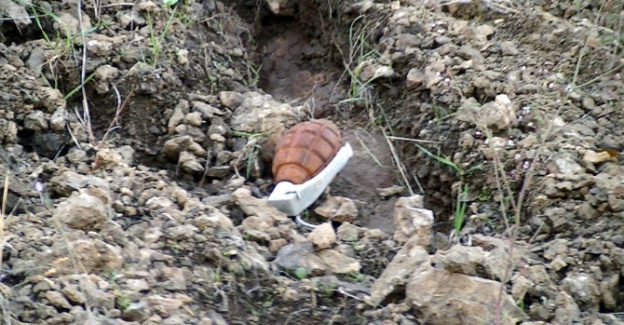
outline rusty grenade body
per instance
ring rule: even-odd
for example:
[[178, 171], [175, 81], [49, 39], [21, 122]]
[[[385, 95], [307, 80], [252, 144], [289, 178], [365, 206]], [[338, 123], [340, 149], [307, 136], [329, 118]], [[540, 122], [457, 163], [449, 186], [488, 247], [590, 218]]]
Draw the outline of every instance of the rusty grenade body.
[[299, 123], [288, 130], [282, 135], [275, 148], [275, 153], [272, 165], [272, 171], [275, 184], [283, 181], [287, 181], [296, 184], [301, 184], [309, 180], [315, 176], [329, 164], [343, 145], [343, 143], [340, 131], [334, 123], [325, 119], [320, 119]]

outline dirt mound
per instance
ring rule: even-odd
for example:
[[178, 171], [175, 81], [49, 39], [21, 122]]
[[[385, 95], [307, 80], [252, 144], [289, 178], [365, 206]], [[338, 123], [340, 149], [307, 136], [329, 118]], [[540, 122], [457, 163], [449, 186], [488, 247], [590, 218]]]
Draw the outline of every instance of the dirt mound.
[[[624, 96], [622, 46], [624, 5], [617, 1], [395, 1], [387, 3], [345, 1], [283, 0], [217, 2], [213, 0], [57, 2], [0, 0], [0, 12], [5, 19], [0, 26], [0, 133], [4, 196], [0, 236], [3, 246], [0, 273], [2, 323], [59, 324], [240, 324], [521, 324], [617, 323], [624, 301], [621, 291], [624, 195], [620, 154], [624, 137], [621, 107]], [[334, 120], [355, 154], [322, 197], [301, 216], [304, 222], [322, 224], [311, 232], [264, 200], [274, 187], [271, 173], [272, 143], [286, 128], [315, 117]]]

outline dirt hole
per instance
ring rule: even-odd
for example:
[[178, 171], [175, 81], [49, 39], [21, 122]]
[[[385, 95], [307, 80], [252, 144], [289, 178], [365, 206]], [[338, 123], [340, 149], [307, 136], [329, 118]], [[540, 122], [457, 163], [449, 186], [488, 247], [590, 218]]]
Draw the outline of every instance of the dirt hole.
[[[347, 58], [351, 45], [348, 40], [351, 25], [342, 23], [353, 18], [333, 15], [320, 4], [310, 0], [297, 3], [291, 16], [276, 16], [264, 6], [259, 9], [250, 7], [243, 1], [233, 4], [239, 15], [255, 28], [255, 64], [260, 67], [257, 86], [281, 101], [309, 105], [312, 109], [314, 118], [330, 118], [349, 130], [343, 135], [352, 146], [364, 143], [365, 150], [376, 149], [378, 164], [373, 163], [370, 157], [357, 157], [350, 163], [356, 167], [347, 171], [332, 184], [332, 195], [345, 196], [364, 202], [359, 208], [364, 226], [393, 231], [392, 212], [397, 198], [380, 199], [374, 188], [379, 187], [388, 187], [396, 184], [401, 177], [398, 173], [389, 148], [383, 135], [371, 125], [367, 107], [349, 102], [349, 75], [344, 64], [354, 58]], [[453, 225], [447, 219], [452, 213], [452, 199], [449, 189], [453, 182], [446, 177], [435, 173], [420, 180], [425, 184], [425, 191], [429, 185], [439, 189], [437, 198], [426, 200], [427, 207], [442, 217], [439, 228], [444, 231]], [[389, 88], [385, 86], [376, 87], [373, 92], [379, 92], [377, 100], [389, 95], [397, 103], [397, 88], [401, 87], [401, 80]], [[411, 161], [415, 162], [413, 166], [419, 166], [425, 157], [415, 157], [419, 153], [407, 149]], [[368, 38], [375, 39], [381, 36], [381, 32], [367, 31]], [[403, 129], [397, 127], [398, 136], [412, 136]], [[414, 180], [408, 179], [413, 189], [419, 188]], [[397, 112], [411, 111], [403, 107], [396, 107]], [[377, 182], [371, 183], [371, 178]]]
[[[318, 27], [329, 24], [324, 22], [320, 19], [324, 14], [321, 9], [310, 9], [319, 6], [313, 1], [301, 1], [294, 10], [293, 15], [279, 16], [272, 13], [264, 6], [256, 11], [242, 10], [240, 5], [236, 6], [241, 17], [254, 25], [255, 33], [255, 49], [249, 49], [255, 53], [252, 57], [259, 68], [257, 86], [278, 100], [300, 104], [305, 103], [311, 107], [316, 118], [325, 117], [332, 112], [330, 106], [345, 93], [338, 81], [344, 71], [340, 57], [336, 55], [332, 41], [333, 33], [329, 30], [323, 31]], [[306, 13], [303, 17], [301, 12]]]

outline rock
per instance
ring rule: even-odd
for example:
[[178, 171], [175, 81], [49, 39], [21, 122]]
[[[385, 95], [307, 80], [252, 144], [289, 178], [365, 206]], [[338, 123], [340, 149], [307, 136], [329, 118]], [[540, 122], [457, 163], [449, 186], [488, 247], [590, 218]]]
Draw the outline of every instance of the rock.
[[210, 317], [209, 318], [205, 318], [200, 321], [197, 325], [228, 325], [228, 323], [224, 318], [224, 317], [213, 310], [209, 310], [206, 315]]
[[82, 162], [87, 160], [87, 154], [85, 151], [75, 148], [71, 149], [70, 150], [65, 157], [70, 163], [74, 164], [78, 164]]
[[203, 123], [202, 113], [195, 111], [194, 111], [185, 115], [183, 121], [185, 123], [196, 127], [200, 127]]
[[191, 104], [192, 104], [192, 108], [193, 110], [201, 113], [203, 119], [206, 120], [210, 120], [217, 115], [223, 115], [226, 113], [221, 110], [213, 106], [200, 101], [192, 101]]
[[252, 230], [265, 231], [271, 229], [275, 224], [275, 220], [265, 215], [259, 216], [252, 215], [246, 218], [242, 221], [241, 226], [244, 230]]
[[[157, 217], [172, 218], [180, 222], [184, 222], [184, 217], [179, 208], [177, 204], [170, 199], [165, 197], [158, 196], [154, 196], [144, 201], [145, 208], [149, 210], [153, 217]], [[146, 198], [139, 197], [140, 200]]]
[[568, 265], [564, 260], [563, 258], [557, 257], [550, 263], [549, 264], [550, 268], [551, 266], [553, 270], [558, 271], [568, 266]]
[[601, 163], [612, 159], [611, 155], [608, 152], [604, 151], [600, 152], [596, 152], [592, 150], [587, 150], [583, 156], [582, 160], [586, 163], [593, 163], [591, 164]]
[[40, 156], [52, 159], [54, 158], [66, 143], [66, 138], [64, 135], [55, 133], [35, 133], [30, 143], [34, 149]]
[[609, 194], [607, 198], [607, 201], [612, 211], [617, 212], [624, 211], [624, 199], [618, 197], [618, 195], [610, 194]]
[[[108, 244], [100, 240], [94, 239], [80, 239], [71, 242], [72, 248], [75, 252], [78, 260], [82, 265], [85, 272], [92, 272], [96, 271], [108, 272], [120, 270], [123, 264], [123, 259], [121, 255], [121, 249], [117, 247]], [[72, 270], [73, 268], [72, 260], [62, 257], [52, 262], [58, 269], [67, 270]], [[63, 251], [58, 251], [55, 255], [64, 256]]]
[[[222, 143], [226, 142], [227, 139], [222, 135], [217, 133], [211, 133], [213, 134], [209, 134], [209, 139], [217, 143]], [[219, 149], [223, 147], [219, 147], [215, 146], [215, 148], [219, 148], [216, 150], [221, 150]]]
[[423, 208], [423, 198], [420, 194], [409, 197], [405, 197], [399, 198], [395, 204], [393, 216], [394, 224], [396, 228], [393, 239], [401, 243], [405, 243], [413, 236], [418, 236], [418, 245], [427, 246], [430, 244], [432, 237], [431, 229], [434, 219], [432, 211]]
[[376, 79], [385, 78], [389, 78], [394, 77], [395, 73], [391, 66], [383, 65], [378, 63], [373, 60], [367, 60], [359, 64], [355, 69], [357, 71], [361, 71], [359, 78], [364, 82], [369, 82]]
[[342, 197], [338, 197], [330, 196], [323, 204], [315, 209], [314, 212], [330, 220], [338, 222], [346, 222], [353, 223], [358, 215], [358, 211], [356, 206], [352, 199]]
[[584, 168], [579, 165], [569, 154], [565, 153], [558, 153], [554, 159], [555, 163], [561, 174], [566, 175], [575, 175], [584, 172]]
[[465, 101], [460, 108], [456, 117], [458, 120], [471, 123], [481, 128], [489, 128], [495, 133], [509, 129], [517, 124], [517, 119], [516, 114], [510, 99], [506, 95], [503, 94], [497, 95], [494, 102], [489, 102], [481, 106], [477, 102], [475, 98], [470, 98]]
[[[218, 166], [225, 165], [229, 165], [231, 160], [232, 161], [234, 157], [232, 152], [223, 150], [225, 151], [220, 151], [217, 153], [216, 160], [216, 165]], [[235, 189], [242, 186], [242, 184], [233, 188], [232, 187], [231, 181], [230, 179], [230, 184], [226, 184], [226, 188], [230, 188]], [[240, 177], [239, 179], [243, 179], [242, 180], [244, 184], [244, 178]]]
[[519, 274], [515, 274], [512, 279], [512, 288], [511, 293], [513, 298], [517, 301], [523, 301], [528, 290], [535, 286], [534, 282]]
[[365, 13], [371, 9], [375, 4], [374, 1], [370, 0], [365, 0], [358, 3], [354, 4], [355, 6], [359, 5], [360, 6], [359, 11], [361, 13]]
[[510, 41], [503, 41], [500, 46], [502, 54], [506, 56], [514, 56], [519, 54], [520, 53], [514, 42]]
[[302, 268], [306, 270], [309, 275], [323, 275], [327, 267], [326, 265], [320, 257], [314, 254], [314, 248], [312, 243], [308, 242], [300, 242], [298, 243], [293, 243], [285, 245], [279, 250], [275, 259], [272, 263], [276, 266], [290, 272], [294, 272], [297, 268]]
[[592, 275], [584, 273], [577, 274], [570, 274], [562, 280], [562, 286], [584, 310], [593, 311], [598, 311], [600, 303], [600, 292], [598, 284]]
[[210, 177], [217, 178], [224, 178], [230, 175], [231, 170], [231, 166], [213, 166], [215, 167], [210, 167], [206, 170], [205, 174]]
[[94, 169], [101, 169], [109, 171], [116, 167], [123, 167], [127, 166], [126, 162], [124, 161], [123, 157], [117, 150], [108, 148], [103, 148], [98, 150], [92, 167]]
[[13, 121], [8, 121], [4, 119], [0, 119], [0, 125], [2, 126], [0, 129], [0, 140], [2, 140], [4, 144], [5, 143], [13, 145], [16, 144], [17, 140], [17, 136], [18, 130], [17, 124]]
[[[490, 251], [485, 253], [484, 259], [482, 263], [483, 268], [488, 278], [500, 281], [504, 279], [507, 271], [510, 267], [513, 268], [513, 261], [510, 260], [508, 249], [508, 243], [504, 243], [503, 245], [495, 248]], [[521, 248], [515, 247], [515, 256], [521, 256]]]
[[440, 266], [446, 270], [453, 273], [460, 273], [466, 275], [473, 276], [477, 275], [477, 269], [482, 266], [482, 264], [485, 259], [485, 251], [480, 247], [472, 247], [456, 245], [445, 251], [438, 251], [431, 261]]
[[123, 320], [137, 322], [141, 323], [147, 319], [151, 315], [151, 311], [146, 302], [142, 300], [135, 303], [131, 303], [127, 308], [123, 310], [122, 317]]
[[296, 290], [292, 288], [287, 288], [281, 296], [283, 301], [288, 304], [290, 304], [298, 301], [302, 298], [301, 297], [300, 293]]
[[256, 92], [246, 93], [243, 101], [235, 110], [232, 115], [230, 123], [232, 130], [241, 132], [245, 132], [254, 134], [263, 133], [279, 134], [297, 123], [298, 121], [296, 113], [296, 109], [286, 104], [275, 101], [270, 95], [262, 95]]
[[235, 109], [237, 108], [243, 103], [244, 99], [243, 95], [241, 93], [233, 91], [221, 91], [218, 96], [219, 96], [219, 101], [226, 107], [231, 109]]
[[107, 184], [103, 179], [92, 176], [91, 177], [82, 175], [70, 170], [64, 170], [51, 178], [49, 183], [48, 188], [51, 192], [61, 196], [69, 196], [73, 192], [78, 189], [84, 188], [89, 184], [93, 184], [94, 182]]
[[419, 272], [415, 272], [406, 287], [406, 301], [414, 310], [417, 316], [427, 319], [429, 324], [436, 325], [490, 324], [515, 324], [521, 320], [528, 320], [528, 316], [521, 310], [510, 296], [503, 292], [501, 310], [500, 323], [497, 322], [493, 308], [499, 299], [501, 283], [495, 281], [453, 273], [443, 270], [431, 268]]
[[360, 228], [350, 223], [343, 223], [338, 227], [337, 232], [337, 238], [344, 242], [355, 242], [359, 240], [360, 232]]
[[228, 229], [230, 230], [234, 228], [233, 221], [220, 211], [215, 208], [212, 208], [208, 215], [202, 215], [192, 220], [192, 224], [197, 227], [201, 231], [209, 228], [218, 229]]
[[400, 249], [392, 260], [383, 271], [372, 287], [370, 296], [363, 301], [374, 307], [382, 303], [387, 296], [405, 287], [409, 280], [410, 276], [421, 272], [427, 269], [431, 268], [430, 259], [429, 255], [425, 249], [419, 245], [419, 239], [415, 235]]
[[311, 232], [308, 236], [308, 240], [314, 244], [317, 248], [321, 249], [325, 249], [331, 247], [336, 241], [336, 234], [332, 225], [328, 222], [327, 222], [320, 225]]
[[221, 208], [226, 205], [230, 203], [231, 194], [226, 194], [221, 195], [209, 196], [202, 198], [202, 203], [217, 208]]
[[86, 298], [82, 292], [78, 290], [76, 286], [72, 285], [65, 286], [62, 290], [63, 295], [70, 301], [76, 304], [83, 304], [86, 302]]
[[179, 156], [182, 151], [186, 151], [193, 154], [196, 157], [206, 157], [207, 153], [202, 147], [189, 136], [179, 136], [172, 139], [166, 141], [163, 147], [162, 152], [165, 157], [170, 161], [175, 162], [179, 162]]
[[392, 185], [394, 186], [383, 188], [377, 188], [376, 190], [379, 196], [383, 198], [389, 197], [394, 195], [401, 194], [405, 189], [405, 187], [398, 185]]
[[239, 206], [247, 216], [256, 216], [265, 219], [267, 218], [272, 219], [277, 222], [288, 220], [287, 215], [274, 207], [269, 205], [267, 201], [253, 197], [249, 188], [239, 188], [231, 194], [231, 201]]
[[411, 69], [410, 69], [406, 77], [407, 83], [406, 83], [408, 88], [415, 88], [419, 86], [424, 84], [427, 79], [425, 73], [420, 70], [413, 68]]
[[487, 24], [482, 24], [484, 25], [479, 25], [473, 28], [475, 40], [479, 42], [483, 42], [487, 41], [488, 36], [489, 36], [495, 33], [495, 28]]
[[355, 273], [360, 271], [361, 267], [359, 260], [349, 257], [331, 249], [327, 249], [316, 253], [321, 259], [327, 267], [327, 271], [336, 274], [350, 274]]
[[286, 239], [282, 238], [277, 238], [279, 239], [270, 240], [269, 245], [269, 250], [274, 253], [278, 251], [288, 243], [288, 242]]
[[[103, 287], [104, 288], [108, 287], [110, 284], [101, 278], [95, 275], [90, 275], [81, 282], [81, 289], [86, 298], [90, 303], [93, 308], [104, 309], [110, 310], [114, 308], [115, 304], [115, 296], [108, 292], [104, 291]], [[110, 270], [106, 270], [106, 272], [110, 272]]]
[[475, 62], [479, 63], [484, 62], [485, 58], [481, 52], [473, 47], [469, 45], [462, 45], [457, 52], [458, 57], [459, 57], [465, 60], [472, 60]]
[[604, 278], [599, 284], [600, 294], [601, 292], [602, 301], [606, 308], [610, 310], [616, 308], [617, 304], [617, 298], [619, 294], [619, 290], [618, 286], [620, 281], [620, 277], [619, 273], [616, 273]]
[[119, 23], [124, 29], [127, 28], [132, 25], [137, 26], [145, 26], [146, 24], [146, 19], [141, 16], [136, 14], [136, 12], [127, 10], [129, 11], [117, 11], [115, 15], [116, 18]]
[[595, 101], [590, 97], [588, 96], [584, 96], [581, 103], [583, 108], [587, 110], [587, 111], [591, 111], [595, 109], [596, 107]]
[[576, 322], [580, 321], [580, 309], [579, 307], [571, 296], [565, 292], [562, 291], [557, 294], [556, 301], [557, 308], [554, 313], [555, 315], [552, 321], [557, 324], [572, 324]]
[[94, 73], [96, 78], [101, 81], [109, 81], [113, 80], [118, 77], [120, 73], [118, 68], [117, 70], [117, 68], [107, 64], [99, 66]]
[[41, 102], [39, 103], [45, 107], [47, 112], [52, 112], [59, 107], [67, 107], [67, 103], [65, 100], [63, 95], [60, 90], [49, 87], [44, 87], [46, 88], [41, 89], [42, 93], [40, 97]]
[[27, 10], [25, 5], [19, 3], [2, 1], [0, 4], [0, 8], [4, 15], [10, 18], [13, 24], [15, 24], [17, 28], [21, 30], [27, 27], [33, 23], [29, 18], [29, 13]]
[[49, 120], [50, 129], [57, 132], [65, 130], [66, 126], [66, 118], [67, 114], [68, 114], [66, 109], [62, 107], [58, 107], [51, 116]]
[[181, 124], [175, 127], [175, 133], [176, 133], [182, 136], [190, 136], [193, 140], [194, 141], [198, 143], [202, 143], [206, 140], [207, 136], [201, 128], [185, 124]]
[[184, 274], [183, 269], [175, 267], [164, 267], [162, 270], [162, 276], [164, 280], [159, 285], [165, 289], [174, 291], [177, 290], [186, 290], [187, 288], [186, 281], [187, 275]]
[[58, 13], [54, 23], [54, 28], [57, 32], [65, 37], [71, 37], [79, 33], [83, 29], [91, 29], [92, 27], [89, 17], [85, 18], [85, 21], [81, 22], [73, 15], [75, 14], [65, 11]]
[[477, 76], [473, 79], [472, 83], [476, 88], [485, 90], [489, 95], [492, 85], [491, 81], [486, 76], [480, 75], [478, 76]]
[[[191, 153], [186, 151], [181, 151], [179, 154], [178, 165], [182, 171], [188, 174], [202, 174], [204, 171], [204, 166], [199, 162], [197, 157]], [[229, 166], [228, 171], [229, 173]]]
[[230, 130], [229, 126], [224, 120], [224, 119], [218, 116], [216, 116], [211, 119], [211, 124], [208, 129], [208, 132], [207, 130], [208, 135], [217, 134], [224, 136], [230, 136]]
[[131, 290], [137, 292], [141, 292], [150, 290], [151, 288], [147, 280], [143, 279], [127, 279], [125, 283], [126, 287]]
[[173, 312], [179, 309], [185, 304], [187, 299], [179, 299], [181, 298], [185, 298], [185, 296], [180, 294], [176, 294], [175, 298], [170, 298], [159, 295], [154, 295], [147, 297], [147, 303], [151, 310], [160, 316], [165, 318], [170, 316]]
[[[264, 256], [260, 254], [259, 246], [254, 244], [250, 245], [246, 245], [244, 253], [240, 254], [240, 262], [243, 267], [247, 270], [251, 269], [255, 269], [263, 271], [268, 271], [270, 268], [270, 264], [266, 260]], [[262, 253], [266, 252], [266, 248], [262, 247]]]
[[[185, 115], [189, 110], [189, 105], [188, 101], [184, 100], [180, 100], [174, 108], [171, 116], [170, 117], [167, 125], [169, 134], [173, 134], [177, 126], [182, 123]], [[168, 142], [174, 139], [166, 141]]]
[[40, 111], [33, 111], [25, 117], [24, 122], [24, 128], [29, 131], [40, 132], [48, 129], [48, 122], [44, 112]]
[[[508, 270], [515, 267], [515, 261], [511, 260], [509, 254], [509, 240], [476, 234], [472, 237], [473, 245], [483, 248], [485, 250], [484, 259], [481, 266], [486, 275], [483, 277], [500, 281], [503, 281]], [[527, 247], [522, 243], [516, 242], [514, 246], [514, 256], [522, 256], [527, 252]]]
[[110, 56], [113, 48], [113, 42], [112, 42], [104, 37], [99, 38], [101, 39], [92, 39], [87, 42], [86, 47], [89, 53], [93, 54], [95, 56], [101, 57]]
[[244, 235], [247, 240], [263, 244], [270, 242], [271, 238], [271, 237], [268, 233], [261, 231], [253, 229], [245, 229], [243, 233]]
[[265, 0], [268, 6], [272, 13], [278, 16], [292, 16], [295, 12], [295, 5], [296, 1], [292, 0]]
[[194, 226], [189, 224], [182, 225], [171, 227], [166, 230], [166, 233], [168, 237], [176, 241], [186, 241], [191, 239], [198, 233], [198, 229]]
[[58, 308], [67, 309], [71, 309], [72, 306], [68, 301], [63, 295], [63, 294], [57, 291], [47, 291], [45, 294], [45, 298], [48, 300], [51, 305]]
[[109, 217], [108, 212], [111, 210], [101, 200], [96, 197], [89, 194], [84, 190], [80, 190], [79, 194], [73, 195], [65, 201], [60, 203], [54, 211], [55, 215], [64, 223], [73, 228], [88, 231], [101, 229], [102, 225]]

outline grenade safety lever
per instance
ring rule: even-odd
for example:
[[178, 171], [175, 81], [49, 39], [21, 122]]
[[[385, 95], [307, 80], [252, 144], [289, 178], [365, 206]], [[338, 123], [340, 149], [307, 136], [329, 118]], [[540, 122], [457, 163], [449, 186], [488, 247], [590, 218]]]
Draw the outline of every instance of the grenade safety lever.
[[288, 181], [282, 181], [277, 184], [268, 199], [268, 203], [289, 216], [297, 216], [317, 200], [329, 185], [337, 174], [344, 168], [348, 161], [353, 155], [353, 151], [349, 143], [345, 143], [330, 162], [316, 176], [301, 184], [294, 184]]

